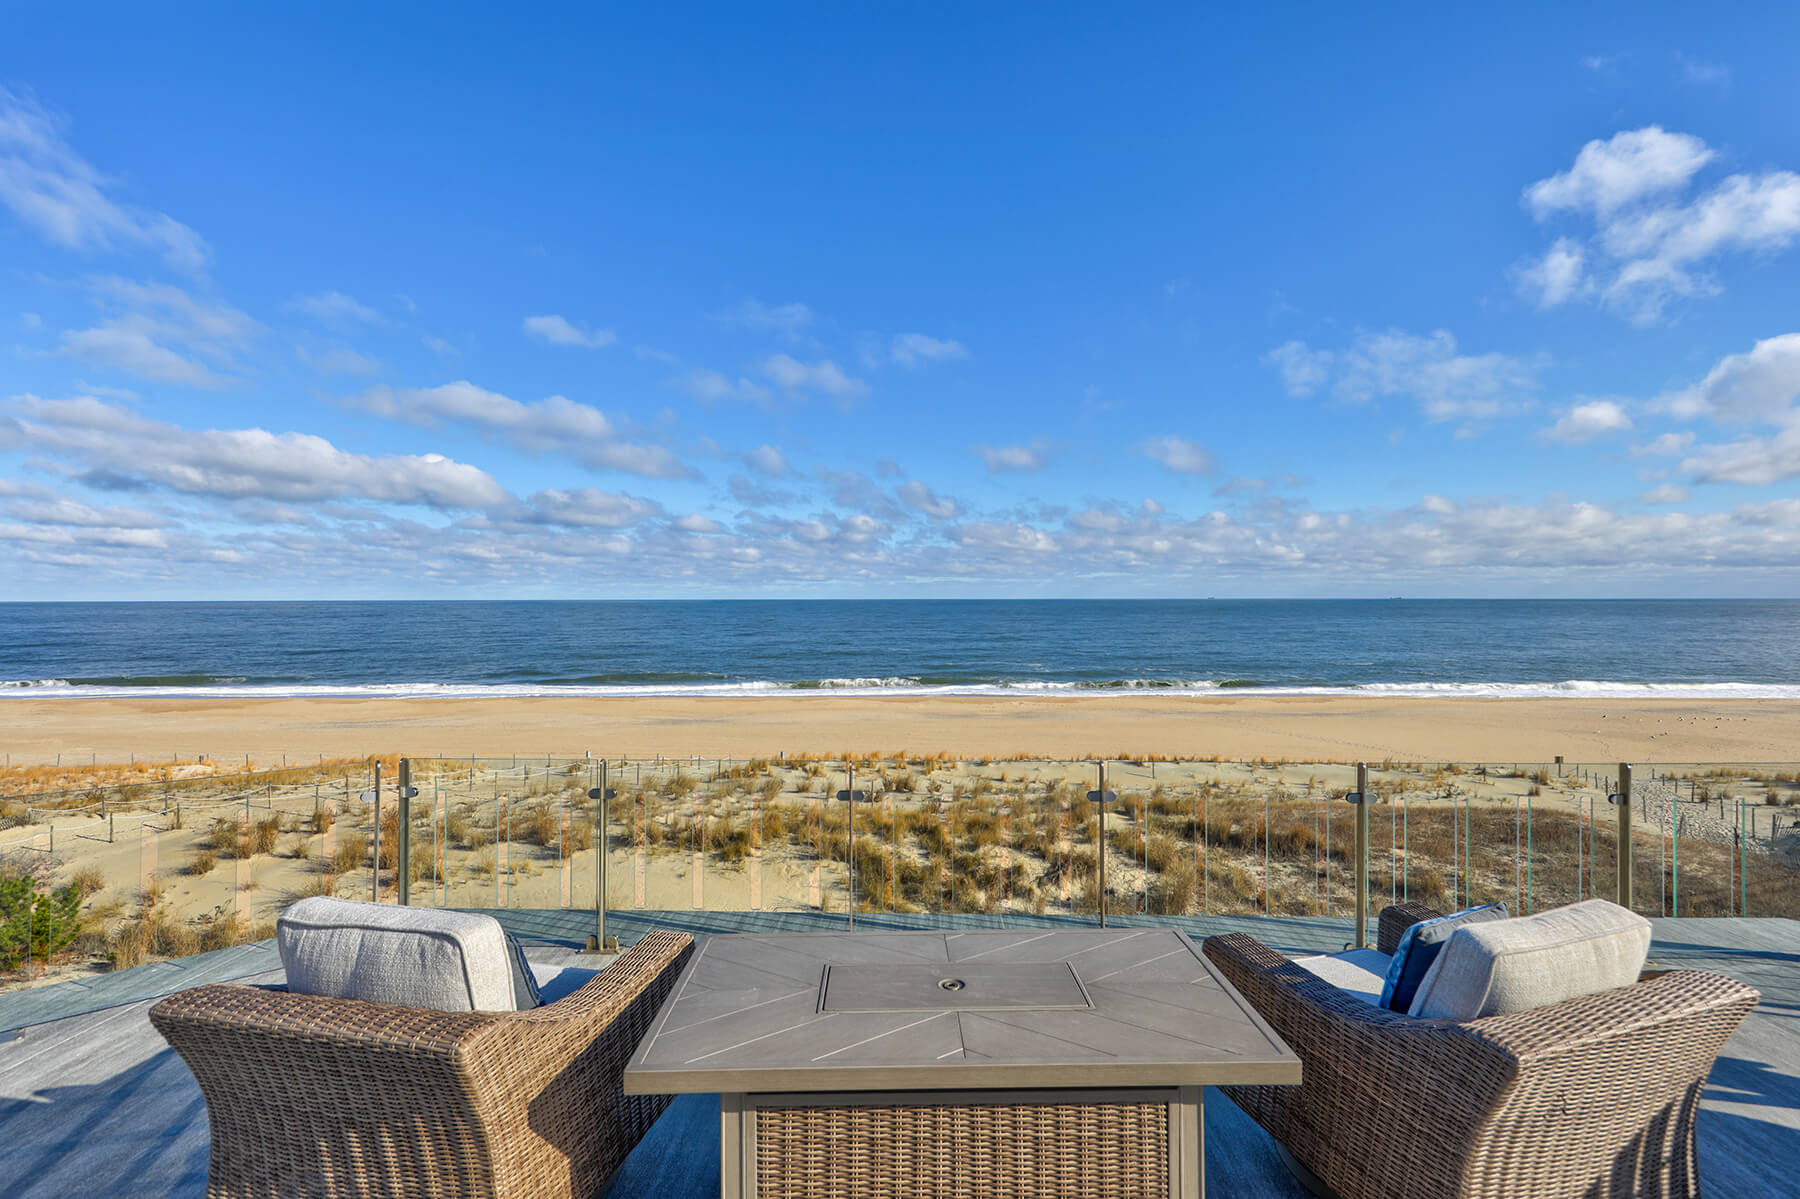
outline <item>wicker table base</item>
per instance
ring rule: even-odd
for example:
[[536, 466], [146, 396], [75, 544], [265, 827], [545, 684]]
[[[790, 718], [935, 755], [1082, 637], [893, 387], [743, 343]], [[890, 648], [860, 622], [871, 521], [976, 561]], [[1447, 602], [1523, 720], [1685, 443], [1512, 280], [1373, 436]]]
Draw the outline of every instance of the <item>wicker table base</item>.
[[1016, 1196], [1025, 1199], [1059, 1199], [1076, 1194], [1104, 1199], [1196, 1199], [1204, 1193], [1202, 1087], [1139, 1089], [843, 1092], [810, 1094], [728, 1093], [722, 1097], [721, 1194], [724, 1199], [912, 1199], [941, 1195]]

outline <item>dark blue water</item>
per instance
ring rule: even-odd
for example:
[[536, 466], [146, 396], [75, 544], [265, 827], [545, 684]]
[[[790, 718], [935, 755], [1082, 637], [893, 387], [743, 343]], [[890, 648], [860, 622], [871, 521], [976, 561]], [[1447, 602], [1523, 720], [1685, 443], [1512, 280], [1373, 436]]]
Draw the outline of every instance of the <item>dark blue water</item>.
[[972, 694], [1149, 688], [1211, 693], [1220, 688], [1425, 694], [1663, 694], [1800, 696], [1800, 601], [839, 601], [0, 604], [0, 692], [13, 695], [182, 693], [598, 694], [904, 691]]

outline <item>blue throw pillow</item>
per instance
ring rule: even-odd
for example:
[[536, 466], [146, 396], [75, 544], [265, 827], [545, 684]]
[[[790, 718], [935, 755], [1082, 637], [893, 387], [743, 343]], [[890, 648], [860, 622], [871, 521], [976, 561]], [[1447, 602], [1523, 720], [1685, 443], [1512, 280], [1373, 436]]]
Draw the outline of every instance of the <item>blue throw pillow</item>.
[[1378, 1003], [1382, 1007], [1402, 1013], [1408, 1012], [1419, 986], [1447, 940], [1459, 928], [1469, 924], [1509, 918], [1509, 911], [1505, 902], [1466, 909], [1453, 914], [1419, 922], [1405, 930], [1393, 956]]

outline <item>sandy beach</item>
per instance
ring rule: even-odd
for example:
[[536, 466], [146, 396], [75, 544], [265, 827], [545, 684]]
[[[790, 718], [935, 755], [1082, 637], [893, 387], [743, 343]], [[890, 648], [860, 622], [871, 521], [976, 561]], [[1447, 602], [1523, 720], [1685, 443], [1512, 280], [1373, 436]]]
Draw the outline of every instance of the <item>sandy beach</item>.
[[250, 757], [259, 764], [384, 753], [418, 756], [583, 755], [752, 757], [788, 753], [894, 752], [1073, 757], [1138, 754], [1335, 761], [1386, 759], [1547, 763], [1559, 754], [1571, 762], [1772, 762], [1800, 758], [1800, 700], [1646, 700], [1287, 697], [1100, 697], [960, 698], [803, 696], [739, 698], [275, 699], [0, 699], [0, 728], [13, 763], [167, 757]]

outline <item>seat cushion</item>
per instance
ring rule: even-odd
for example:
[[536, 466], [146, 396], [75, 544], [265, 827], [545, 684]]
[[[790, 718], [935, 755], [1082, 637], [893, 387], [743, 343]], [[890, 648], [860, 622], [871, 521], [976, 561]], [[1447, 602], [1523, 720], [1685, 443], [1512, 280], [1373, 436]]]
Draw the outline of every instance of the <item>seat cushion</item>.
[[277, 939], [290, 991], [447, 1011], [511, 1011], [520, 1008], [520, 987], [515, 980], [515, 956], [498, 921], [484, 915], [343, 900], [331, 897], [311, 897], [292, 904], [277, 921]]
[[1606, 900], [1594, 899], [1530, 916], [1466, 925], [1454, 931], [1420, 985], [1409, 1012], [1413, 1017], [1462, 1020], [1526, 1010], [1635, 983], [1646, 961], [1652, 930], [1647, 919]]
[[1332, 955], [1318, 955], [1293, 959], [1295, 964], [1345, 992], [1372, 1005], [1377, 1004], [1390, 963], [1390, 957], [1374, 949], [1358, 949]]
[[504, 934], [507, 945], [509, 970], [514, 993], [515, 1010], [527, 1010], [541, 1005], [543, 1000], [539, 985], [526, 958], [522, 944], [512, 933], [508, 932]]
[[1380, 1006], [1404, 1013], [1408, 1012], [1419, 986], [1445, 944], [1457, 929], [1469, 924], [1508, 918], [1510, 914], [1505, 902], [1466, 909], [1455, 913], [1418, 922], [1406, 929], [1398, 944], [1378, 1000]]

